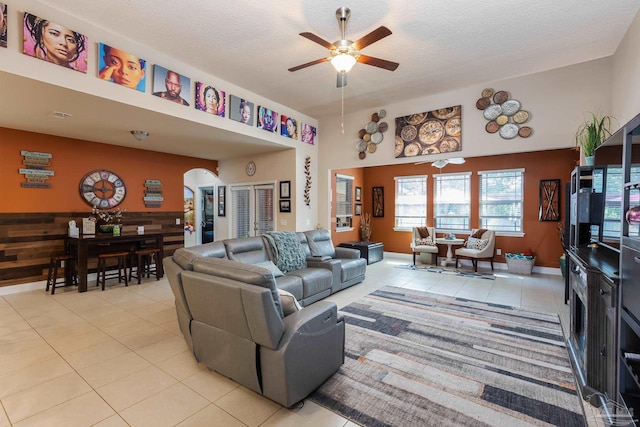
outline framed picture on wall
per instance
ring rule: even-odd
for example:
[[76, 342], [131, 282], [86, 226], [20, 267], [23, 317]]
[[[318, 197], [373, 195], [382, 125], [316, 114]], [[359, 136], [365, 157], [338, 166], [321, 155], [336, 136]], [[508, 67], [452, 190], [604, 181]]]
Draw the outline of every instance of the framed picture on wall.
[[373, 207], [373, 212], [372, 217], [384, 217], [384, 187], [373, 187], [372, 190]]
[[279, 203], [279, 211], [282, 213], [286, 213], [291, 212], [291, 201], [289, 200], [280, 200]]
[[362, 204], [360, 203], [356, 203], [354, 212], [356, 216], [358, 216], [362, 215]]
[[224, 217], [225, 215], [225, 206], [226, 190], [226, 186], [218, 186], [218, 216], [220, 217]]
[[290, 188], [291, 182], [289, 181], [281, 181], [280, 184], [280, 199], [290, 199]]
[[541, 180], [539, 190], [539, 221], [560, 221], [560, 179], [549, 179], [547, 180]]
[[355, 187], [355, 200], [356, 202], [360, 202], [361, 200], [361, 195], [362, 191], [361, 187]]

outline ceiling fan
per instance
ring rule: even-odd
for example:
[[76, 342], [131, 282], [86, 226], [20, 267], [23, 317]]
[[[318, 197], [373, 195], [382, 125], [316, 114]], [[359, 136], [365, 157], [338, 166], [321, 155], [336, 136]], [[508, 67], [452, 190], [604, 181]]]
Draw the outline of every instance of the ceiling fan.
[[[438, 168], [441, 169], [445, 166], [450, 163], [453, 164], [461, 164], [465, 163], [465, 159], [460, 157], [455, 157], [457, 158], [441, 159], [431, 162], [433, 166]], [[418, 165], [430, 162], [428, 161], [423, 161], [421, 162], [416, 162], [415, 165]]]
[[360, 50], [392, 34], [388, 28], [381, 26], [373, 31], [354, 42], [346, 39], [346, 27], [351, 13], [349, 8], [342, 7], [336, 10], [336, 15], [341, 31], [341, 39], [333, 43], [331, 43], [312, 33], [308, 32], [299, 33], [300, 35], [330, 50], [330, 56], [322, 58], [290, 68], [289, 71], [293, 72], [314, 65], [325, 62], [330, 62], [338, 72], [337, 87], [347, 86], [346, 75], [355, 64], [357, 62], [393, 71], [400, 65], [398, 63], [361, 54]]

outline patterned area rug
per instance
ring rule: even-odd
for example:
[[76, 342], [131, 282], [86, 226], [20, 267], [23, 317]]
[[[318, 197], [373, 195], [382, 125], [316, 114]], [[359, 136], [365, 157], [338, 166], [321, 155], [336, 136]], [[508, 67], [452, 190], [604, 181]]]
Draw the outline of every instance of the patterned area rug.
[[407, 269], [411, 270], [422, 271], [433, 273], [438, 273], [450, 275], [469, 277], [485, 279], [491, 280], [495, 280], [495, 275], [492, 273], [481, 273], [470, 271], [466, 271], [455, 269], [447, 269], [442, 267], [434, 266], [425, 266], [409, 264], [403, 264], [399, 265], [396, 265], [395, 268]]
[[537, 313], [500, 305], [484, 303], [387, 286], [344, 308], [346, 323], [346, 352], [345, 365], [310, 396], [311, 400], [363, 426], [529, 426], [556, 425], [565, 427], [586, 425], [582, 406], [578, 396], [558, 316], [554, 314]]

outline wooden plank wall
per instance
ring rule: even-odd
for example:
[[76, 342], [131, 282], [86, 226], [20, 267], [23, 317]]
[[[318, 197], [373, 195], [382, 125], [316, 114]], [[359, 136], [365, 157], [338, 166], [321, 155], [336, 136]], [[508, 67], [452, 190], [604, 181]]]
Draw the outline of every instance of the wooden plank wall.
[[[64, 253], [64, 240], [68, 233], [68, 222], [74, 219], [78, 225], [82, 223], [81, 217], [86, 217], [87, 213], [0, 213], [0, 287], [46, 280], [50, 256]], [[183, 225], [175, 225], [175, 218], [183, 218], [183, 212], [126, 212], [122, 221], [122, 225], [161, 225], [164, 236], [164, 256], [172, 255], [175, 250], [184, 246], [184, 236]]]

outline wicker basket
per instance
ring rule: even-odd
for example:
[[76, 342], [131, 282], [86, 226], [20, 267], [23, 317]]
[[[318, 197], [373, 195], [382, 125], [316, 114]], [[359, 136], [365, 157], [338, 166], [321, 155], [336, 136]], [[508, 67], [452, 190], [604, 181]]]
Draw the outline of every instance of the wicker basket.
[[533, 267], [535, 263], [536, 258], [534, 257], [533, 259], [513, 258], [506, 258], [507, 267], [509, 272], [517, 274], [531, 275]]

